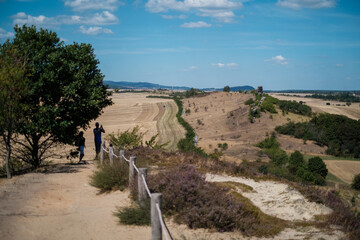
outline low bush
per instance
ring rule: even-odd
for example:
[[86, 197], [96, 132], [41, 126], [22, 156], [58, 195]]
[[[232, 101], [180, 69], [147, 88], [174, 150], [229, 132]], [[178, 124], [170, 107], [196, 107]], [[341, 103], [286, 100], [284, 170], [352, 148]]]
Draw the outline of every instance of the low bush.
[[143, 137], [146, 134], [140, 132], [140, 128], [141, 127], [137, 126], [131, 130], [127, 130], [123, 132], [118, 132], [116, 135], [112, 133], [107, 136], [107, 140], [109, 140], [113, 145], [125, 150], [134, 148], [135, 147], [142, 145]]
[[151, 221], [150, 208], [150, 204], [145, 205], [147, 206], [142, 207], [136, 204], [137, 205], [132, 207], [118, 208], [114, 215], [119, 218], [120, 223], [128, 225], [150, 225]]
[[360, 173], [356, 175], [355, 175], [353, 179], [351, 187], [354, 189], [359, 190], [360, 190]]
[[123, 190], [128, 186], [128, 168], [127, 164], [123, 161], [114, 161], [113, 165], [108, 164], [110, 163], [105, 163], [98, 168], [91, 177], [90, 184], [91, 185], [101, 190], [100, 191], [100, 192], [104, 192], [118, 189], [122, 191]]
[[252, 210], [237, 198], [229, 193], [229, 189], [224, 187], [219, 187], [214, 183], [206, 182], [203, 176], [195, 170], [194, 166], [182, 164], [170, 170], [149, 177], [149, 185], [152, 192], [162, 192], [162, 208], [165, 214], [175, 215], [175, 221], [186, 224], [191, 228], [214, 228], [221, 232], [228, 231], [239, 230], [248, 235], [253, 235], [272, 234], [276, 228], [273, 224], [274, 221], [267, 222], [262, 219], [259, 211]]
[[323, 160], [319, 157], [313, 157], [308, 160], [308, 167], [309, 171], [310, 171], [315, 174], [318, 174], [324, 178], [326, 178], [328, 171], [328, 170]]

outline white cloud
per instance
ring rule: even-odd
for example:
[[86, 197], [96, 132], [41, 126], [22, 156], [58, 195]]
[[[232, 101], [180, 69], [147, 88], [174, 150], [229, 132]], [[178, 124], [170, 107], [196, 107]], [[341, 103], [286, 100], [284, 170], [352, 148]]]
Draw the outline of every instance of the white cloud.
[[287, 65], [288, 63], [285, 58], [281, 55], [277, 55], [279, 56], [272, 57], [271, 59], [267, 59], [264, 61], [269, 61], [279, 64], [283, 65]]
[[47, 17], [43, 15], [35, 16], [28, 15], [23, 12], [20, 12], [12, 16], [14, 24], [22, 25], [26, 24], [30, 25], [47, 26], [54, 26], [66, 24], [68, 25], [72, 24], [95, 25], [106, 25], [115, 24], [119, 21], [117, 17], [108, 11], [104, 11], [101, 13], [96, 13], [92, 15], [86, 16], [81, 16], [75, 15], [71, 16], [67, 15], [60, 15], [53, 17]]
[[199, 68], [195, 66], [191, 66], [185, 69], [182, 70], [185, 72], [192, 71], [197, 69]]
[[113, 34], [112, 30], [109, 29], [96, 26], [87, 28], [83, 26], [80, 26], [80, 32], [84, 34], [91, 35], [98, 35], [103, 33], [108, 34]]
[[187, 16], [182, 14], [180, 15], [162, 15], [162, 18], [167, 19], [186, 19], [187, 17]]
[[65, 2], [65, 6], [69, 6], [70, 7], [75, 11], [81, 11], [93, 9], [93, 10], [97, 10], [102, 9], [112, 11], [116, 10], [119, 5], [123, 5], [125, 3], [123, 3], [118, 0], [66, 0]]
[[340, 63], [336, 64], [336, 67], [342, 68], [344, 65]]
[[278, 0], [277, 5], [282, 7], [289, 8], [293, 9], [298, 10], [302, 8], [328, 8], [335, 7], [338, 0]]
[[199, 21], [197, 22], [190, 22], [182, 24], [181, 27], [186, 28], [204, 28], [211, 27], [211, 24], [205, 23], [207, 22]]
[[211, 65], [218, 68], [233, 68], [238, 66], [238, 64], [236, 63], [230, 63], [224, 64], [226, 63], [219, 63], [221, 62], [213, 64]]
[[186, 0], [182, 1], [172, 0], [149, 0], [146, 4], [146, 9], [151, 12], [158, 13], [163, 12], [167, 12], [172, 10], [185, 12], [194, 11], [197, 15], [207, 17], [211, 17], [223, 22], [231, 22], [235, 16], [233, 11], [242, 7], [242, 3], [236, 0]]
[[10, 38], [14, 36], [14, 33], [10, 32], [8, 32], [5, 30], [1, 28], [0, 29], [0, 39], [5, 39]]

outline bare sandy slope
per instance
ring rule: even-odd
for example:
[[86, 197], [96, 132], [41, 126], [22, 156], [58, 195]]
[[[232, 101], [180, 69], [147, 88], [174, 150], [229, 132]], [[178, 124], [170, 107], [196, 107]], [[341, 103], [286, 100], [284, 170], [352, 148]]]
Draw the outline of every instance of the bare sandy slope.
[[[320, 113], [324, 112], [332, 114], [344, 115], [350, 118], [357, 120], [360, 118], [360, 103], [353, 103], [349, 106], [346, 106], [344, 102], [333, 101], [325, 101], [320, 99], [310, 98], [301, 97], [289, 96], [284, 96], [281, 94], [276, 93], [272, 94], [269, 94], [281, 100], [285, 100], [298, 101], [296, 102], [302, 101], [306, 103], [306, 105], [310, 106], [314, 112], [318, 112]], [[328, 102], [332, 105], [326, 105], [327, 102]]]
[[330, 172], [345, 182], [349, 184], [351, 184], [355, 175], [360, 173], [360, 161], [356, 161], [336, 160], [326, 160], [325, 162], [327, 167]]
[[[252, 123], [248, 120], [249, 107], [245, 105], [245, 101], [254, 97], [250, 94], [216, 92], [218, 93], [212, 93], [204, 97], [196, 97], [183, 100], [184, 109], [190, 109], [190, 114], [185, 115], [185, 119], [191, 124], [199, 138], [199, 146], [203, 148], [208, 152], [212, 152], [217, 148], [219, 143], [228, 143], [229, 149], [224, 151], [226, 160], [235, 161], [240, 161], [244, 159], [251, 160], [261, 159], [266, 161], [267, 157], [258, 155], [259, 148], [253, 146], [271, 134], [274, 130], [276, 126], [281, 125], [290, 120], [299, 121], [305, 121], [309, 119], [303, 116], [299, 116], [291, 113], [287, 115], [277, 114], [261, 113], [261, 118]], [[300, 150], [306, 153], [317, 153], [322, 154], [326, 151], [309, 140], [306, 145], [301, 141], [297, 139], [279, 135], [278, 139], [282, 147], [289, 151]]]

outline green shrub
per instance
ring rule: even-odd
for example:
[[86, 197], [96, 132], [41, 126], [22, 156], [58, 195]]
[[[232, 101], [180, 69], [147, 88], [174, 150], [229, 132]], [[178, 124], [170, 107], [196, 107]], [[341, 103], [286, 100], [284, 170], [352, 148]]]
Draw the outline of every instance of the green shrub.
[[256, 144], [257, 147], [262, 148], [268, 149], [269, 148], [279, 148], [280, 144], [279, 143], [276, 139], [275, 137], [270, 137], [266, 138], [262, 141], [260, 143]]
[[131, 207], [119, 208], [116, 213], [113, 214], [118, 217], [120, 222], [120, 223], [128, 225], [150, 225], [151, 221], [150, 208], [150, 204], [146, 204], [146, 206], [142, 207], [138, 205]]
[[324, 162], [320, 157], [312, 157], [314, 158], [310, 158], [308, 162], [308, 169], [313, 173], [321, 175], [324, 178], [326, 178], [328, 171]]
[[266, 165], [261, 165], [258, 169], [259, 172], [265, 175], [268, 174], [268, 169]]
[[351, 187], [354, 189], [359, 190], [360, 190], [360, 174], [358, 174], [354, 176]]
[[141, 127], [137, 126], [131, 130], [127, 130], [123, 132], [118, 132], [117, 135], [116, 135], [112, 133], [107, 136], [107, 139], [112, 142], [112, 144], [123, 149], [127, 150], [142, 145], [143, 138], [145, 134], [146, 133], [140, 133], [140, 128]]
[[295, 151], [295, 152], [291, 154], [289, 160], [289, 164], [288, 168], [291, 173], [296, 173], [299, 167], [304, 167], [305, 165], [304, 157], [303, 156], [299, 151]]
[[250, 105], [254, 103], [255, 101], [251, 98], [249, 99], [246, 101], [245, 100], [245, 105]]
[[94, 173], [91, 177], [90, 185], [100, 189], [101, 192], [104, 192], [118, 189], [122, 191], [123, 190], [128, 186], [128, 168], [127, 164], [123, 161], [114, 161], [113, 165], [108, 164], [110, 163], [105, 163], [102, 165], [100, 165], [98, 170], [94, 172]]
[[315, 174], [314, 177], [314, 183], [317, 185], [324, 186], [326, 185], [326, 181], [325, 178], [324, 178], [319, 174]]

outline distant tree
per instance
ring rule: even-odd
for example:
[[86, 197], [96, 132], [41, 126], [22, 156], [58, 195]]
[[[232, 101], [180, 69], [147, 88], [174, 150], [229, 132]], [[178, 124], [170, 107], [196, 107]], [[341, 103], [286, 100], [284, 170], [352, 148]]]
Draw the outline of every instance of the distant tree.
[[230, 92], [230, 87], [229, 86], [225, 86], [223, 90], [225, 92]]
[[5, 162], [6, 166], [7, 178], [11, 178], [12, 174], [10, 170], [12, 149], [12, 140], [13, 134], [17, 132], [21, 123], [24, 121], [24, 114], [26, 107], [23, 103], [27, 93], [27, 84], [25, 76], [27, 69], [27, 63], [25, 59], [19, 55], [15, 48], [8, 42], [5, 43], [0, 45], [0, 118], [0, 134], [5, 144], [6, 151]]
[[24, 142], [17, 142], [23, 146], [22, 150], [18, 155], [24, 161], [30, 163], [34, 168], [38, 168], [47, 155], [48, 150], [58, 143], [72, 144], [79, 128], [87, 128], [90, 121], [95, 119], [100, 115], [103, 108], [112, 104], [112, 100], [108, 98], [110, 94], [103, 84], [103, 76], [98, 67], [99, 62], [95, 57], [93, 47], [89, 44], [81, 44], [75, 43], [67, 45], [60, 41], [55, 32], [42, 29], [38, 31], [35, 26], [15, 26], [15, 35], [11, 43], [22, 55], [27, 57], [32, 70], [28, 77], [30, 94], [25, 100], [28, 107], [27, 117], [19, 131], [24, 137]]
[[312, 173], [321, 175], [325, 179], [328, 173], [328, 170], [325, 163], [324, 162], [320, 157], [312, 157], [314, 158], [310, 158], [308, 162], [308, 168]]
[[289, 160], [289, 164], [288, 169], [289, 167], [290, 172], [295, 173], [296, 173], [299, 168], [303, 168], [305, 164], [305, 162], [303, 156], [299, 151], [295, 151], [295, 152], [291, 154]]
[[353, 189], [360, 190], [360, 173], [356, 175], [355, 175], [353, 179], [352, 185], [351, 186]]

